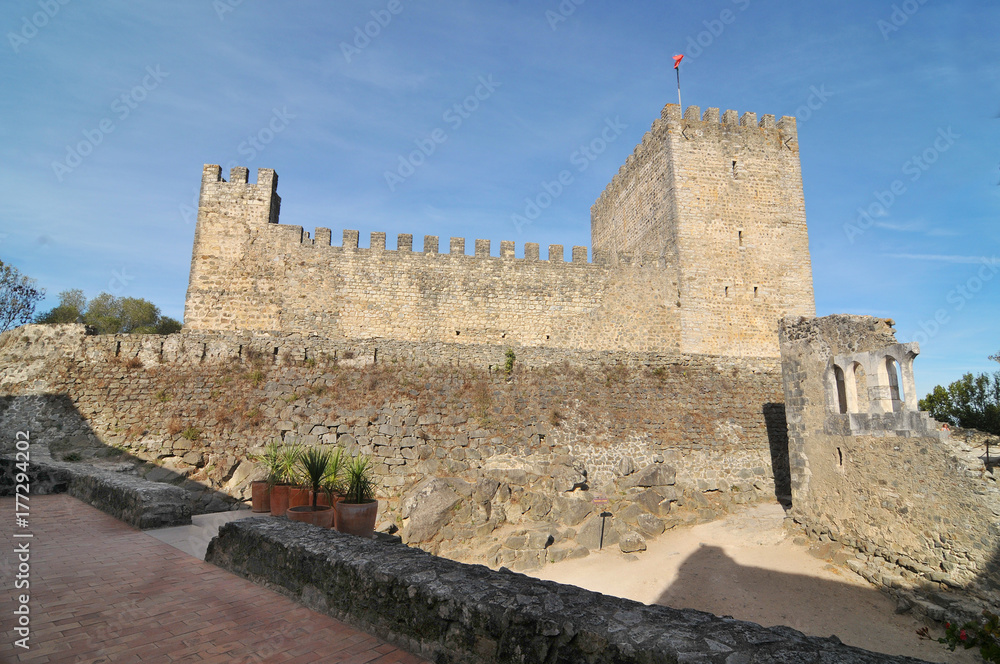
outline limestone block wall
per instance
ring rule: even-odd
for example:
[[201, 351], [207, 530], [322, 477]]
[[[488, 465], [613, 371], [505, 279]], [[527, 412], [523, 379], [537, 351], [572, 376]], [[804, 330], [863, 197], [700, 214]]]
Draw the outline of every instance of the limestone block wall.
[[[890, 325], [878, 317], [844, 316], [784, 319], [781, 330], [783, 380], [787, 414], [794, 518], [815, 534], [826, 536], [861, 553], [854, 565], [858, 571], [886, 587], [934, 590], [961, 588], [990, 601], [1000, 600], [997, 537], [1000, 533], [1000, 493], [994, 476], [965, 444], [950, 438], [927, 414], [909, 409], [910, 395], [900, 399], [898, 383], [877, 369], [894, 357], [910, 364], [918, 351], [915, 344], [898, 345]], [[841, 364], [873, 358], [866, 373], [868, 400], [845, 399]], [[903, 371], [902, 389], [912, 391], [912, 385]]]
[[703, 116], [698, 106], [689, 106], [682, 118], [680, 106], [670, 104], [648, 132], [591, 210], [593, 246], [596, 250], [618, 251], [655, 250], [675, 270], [678, 289], [667, 302], [678, 308], [682, 348], [685, 352], [741, 356], [778, 355], [777, 322], [784, 315], [815, 315], [812, 281], [795, 118], [764, 115], [758, 123], [756, 114], [707, 109]]
[[274, 172], [261, 169], [257, 184], [246, 183], [246, 169], [235, 169], [228, 183], [222, 180], [219, 166], [205, 167], [184, 324], [188, 330], [241, 330], [295, 332], [338, 338], [386, 337], [391, 339], [582, 349], [678, 352], [677, 308], [667, 305], [664, 294], [676, 289], [662, 257], [599, 254], [589, 263], [586, 247], [573, 247], [572, 261], [564, 261], [562, 245], [550, 246], [547, 261], [540, 258], [538, 244], [526, 244], [523, 258], [516, 258], [513, 242], [502, 242], [499, 257], [491, 255], [490, 241], [475, 240], [475, 255], [466, 255], [465, 239], [452, 238], [447, 253], [440, 253], [439, 237], [425, 236], [422, 251], [414, 252], [411, 235], [399, 235], [395, 249], [387, 249], [384, 233], [373, 233], [369, 248], [359, 248], [357, 231], [345, 231], [342, 246], [331, 246], [331, 230], [318, 228], [312, 237], [300, 227], [277, 224]]

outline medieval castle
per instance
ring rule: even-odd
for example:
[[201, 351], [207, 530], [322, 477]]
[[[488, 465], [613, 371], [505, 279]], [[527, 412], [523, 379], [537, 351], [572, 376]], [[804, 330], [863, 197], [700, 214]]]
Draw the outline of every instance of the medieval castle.
[[[645, 550], [645, 538], [777, 497], [787, 507], [790, 526], [811, 537], [832, 559], [897, 595], [900, 605], [941, 620], [1000, 606], [1000, 487], [973, 447], [950, 437], [917, 408], [912, 363], [920, 347], [896, 343], [891, 321], [867, 316], [816, 317], [795, 118], [668, 105], [591, 209], [592, 248], [549, 246], [546, 260], [531, 242], [517, 259], [513, 242], [503, 242], [493, 257], [489, 241], [451, 238], [446, 254], [432, 235], [416, 253], [411, 235], [398, 236], [394, 250], [383, 233], [372, 233], [369, 248], [360, 248], [358, 231], [345, 230], [340, 247], [327, 227], [308, 232], [279, 222], [280, 199], [274, 170], [262, 169], [250, 184], [248, 169], [235, 167], [224, 181], [219, 165], [205, 165], [182, 334], [92, 335], [84, 326], [28, 325], [0, 335], [0, 426], [32, 432], [33, 492], [66, 491], [142, 528], [190, 522], [191, 513], [226, 510], [263, 474], [255, 458], [268, 440], [338, 446], [350, 455], [370, 456], [379, 490], [381, 524], [405, 542], [456, 559], [525, 571], [615, 544], [623, 553]], [[414, 600], [411, 576], [404, 583], [366, 574], [364, 603], [323, 594], [321, 610], [366, 603], [370, 597], [392, 598], [386, 616], [403, 607], [416, 613], [412, 620], [398, 620], [385, 633], [432, 615], [452, 648], [453, 634], [473, 634], [433, 604]], [[215, 562], [241, 573], [234, 552], [283, 545], [267, 538], [294, 525], [268, 520], [246, 542], [229, 550], [236, 528], [213, 541]], [[424, 571], [447, 568], [467, 594], [466, 576], [484, 571], [392, 549]], [[768, 633], [751, 652], [789, 644], [808, 651], [845, 647]], [[12, 493], [14, 456], [0, 454], [0, 495]], [[643, 618], [642, 633], [661, 634], [669, 621], [663, 612]], [[136, 464], [123, 473], [98, 466], [105, 457], [128, 456]], [[288, 580], [286, 567], [263, 568], [255, 557], [253, 574]], [[475, 653], [495, 650], [497, 634], [475, 635]], [[578, 611], [560, 609], [539, 623], [545, 631]], [[318, 597], [310, 581], [296, 581], [292, 593]], [[596, 626], [620, 610], [595, 604]], [[507, 349], [516, 350], [517, 368], [500, 371]], [[510, 575], [488, 576], [515, 597]], [[715, 634], [734, 621], [702, 622]], [[702, 650], [717, 658], [714, 640]]]
[[358, 231], [344, 231], [342, 246], [331, 246], [331, 229], [317, 228], [313, 237], [299, 226], [280, 224], [276, 172], [260, 168], [256, 184], [249, 184], [247, 168], [233, 168], [227, 183], [216, 164], [204, 167], [185, 316], [187, 330], [241, 330], [309, 333], [334, 338], [373, 338], [596, 350], [638, 351], [747, 357], [778, 357], [777, 320], [786, 315], [814, 316], [814, 300], [795, 119], [745, 113], [688, 107], [683, 117], [677, 105], [668, 105], [591, 210], [592, 254], [589, 263], [587, 247], [572, 247], [572, 262], [563, 262], [563, 246], [549, 246], [547, 261], [540, 258], [538, 244], [526, 243], [523, 259], [515, 258], [514, 242], [502, 242], [498, 257], [491, 256], [490, 241], [475, 240], [475, 256], [466, 255], [465, 239], [451, 237], [448, 254], [440, 253], [438, 236], [424, 236], [422, 253], [413, 252], [411, 235], [399, 235], [395, 250], [387, 250], [385, 233], [372, 233], [369, 249], [359, 248]]

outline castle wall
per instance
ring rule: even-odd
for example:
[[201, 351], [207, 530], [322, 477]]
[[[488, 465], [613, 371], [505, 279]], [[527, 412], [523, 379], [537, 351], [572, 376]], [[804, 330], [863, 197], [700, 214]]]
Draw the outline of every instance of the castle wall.
[[777, 322], [783, 315], [815, 315], [811, 271], [795, 119], [766, 115], [758, 122], [755, 114], [707, 109], [703, 117], [698, 106], [689, 106], [682, 118], [679, 106], [669, 104], [591, 210], [594, 250], [621, 251], [656, 251], [677, 269], [678, 290], [665, 304], [677, 307], [680, 318], [681, 349], [685, 352], [741, 356], [778, 354]]
[[[855, 549], [860, 555], [849, 563], [857, 572], [886, 587], [936, 591], [949, 588], [963, 588], [975, 595], [995, 600], [1000, 598], [1000, 552], [996, 544], [1000, 528], [1000, 488], [976, 452], [950, 436], [925, 413], [915, 410], [911, 361], [918, 351], [915, 344], [897, 344], [891, 327], [881, 318], [842, 315], [808, 319], [785, 319], [781, 331], [783, 377], [789, 437], [793, 517], [814, 534]], [[902, 381], [882, 369], [888, 357], [902, 369]], [[862, 388], [853, 369], [866, 364], [864, 395], [852, 393]]]
[[[540, 258], [537, 244], [525, 245], [525, 258], [514, 258], [514, 243], [502, 242], [499, 257], [490, 256], [489, 241], [476, 240], [475, 255], [465, 255], [464, 239], [452, 238], [448, 253], [439, 253], [439, 238], [425, 236], [423, 252], [413, 252], [411, 235], [400, 235], [395, 250], [386, 249], [385, 234], [373, 233], [370, 248], [358, 248], [357, 231], [345, 231], [342, 246], [331, 246], [329, 229], [318, 229], [312, 238], [299, 227], [263, 222], [271, 216], [263, 209], [246, 214], [247, 200], [257, 203], [268, 194], [267, 185], [221, 181], [218, 167], [206, 168], [184, 325], [190, 330], [253, 330], [309, 333], [342, 338], [382, 337], [416, 341], [438, 341], [602, 350], [678, 351], [677, 311], [661, 304], [665, 293], [677, 289], [662, 259], [625, 256], [600, 256], [588, 263], [586, 247], [573, 247], [573, 261], [563, 262], [563, 246], [550, 247], [548, 261]], [[273, 182], [273, 172], [262, 170], [258, 180]]]
[[332, 246], [330, 229], [318, 228], [312, 237], [299, 226], [278, 224], [277, 175], [260, 168], [256, 185], [248, 182], [247, 168], [235, 168], [226, 183], [218, 166], [205, 166], [185, 316], [187, 330], [244, 330], [309, 333], [341, 338], [383, 337], [404, 340], [597, 350], [649, 351], [752, 357], [778, 357], [777, 322], [784, 315], [814, 315], [813, 293], [795, 120], [747, 113], [738, 119], [736, 112], [689, 107], [683, 119], [678, 106], [669, 104], [592, 209], [593, 260], [585, 247], [572, 247], [572, 261], [564, 261], [562, 245], [550, 245], [546, 261], [534, 243], [524, 245], [524, 258], [515, 258], [514, 242], [501, 242], [499, 256], [491, 256], [490, 241], [475, 240], [474, 255], [466, 255], [465, 239], [453, 238], [443, 253], [437, 236], [425, 236], [422, 251], [413, 251], [413, 237], [403, 233], [389, 250], [384, 233], [372, 233], [369, 248], [359, 248], [357, 231], [344, 231], [342, 245]]
[[[784, 445], [778, 366], [773, 360], [746, 361], [698, 356], [518, 349], [512, 375], [495, 369], [505, 364], [502, 346], [362, 340], [326, 340], [316, 337], [216, 333], [130, 336], [84, 336], [81, 326], [29, 326], [0, 337], [0, 394], [15, 400], [30, 394], [65, 395], [78, 413], [78, 422], [64, 412], [32, 416], [32, 422], [10, 420], [25, 409], [0, 407], [0, 425], [32, 429], [33, 440], [49, 445], [58, 457], [78, 445], [93, 450], [120, 448], [218, 491], [240, 496], [257, 473], [249, 455], [274, 438], [320, 445], [338, 444], [351, 453], [373, 454], [386, 521], [403, 518], [403, 498], [426, 478], [447, 478], [463, 487], [494, 486], [489, 497], [464, 492], [452, 517], [422, 544], [453, 555], [475, 544], [485, 547], [512, 529], [587, 532], [597, 494], [609, 497], [608, 541], [643, 524], [647, 537], [675, 524], [711, 519], [736, 505], [775, 498], [775, 473], [784, 485], [781, 463], [772, 472], [772, 458]], [[534, 561], [545, 552], [500, 548], [478, 552], [478, 560], [499, 564]], [[668, 479], [637, 483], [649, 467]]]

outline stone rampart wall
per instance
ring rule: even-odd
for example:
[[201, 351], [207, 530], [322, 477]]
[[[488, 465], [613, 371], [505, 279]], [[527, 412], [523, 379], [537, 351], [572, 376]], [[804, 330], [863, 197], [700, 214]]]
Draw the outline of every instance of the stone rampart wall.
[[517, 663], [666, 664], [675, 662], [746, 663], [782, 662], [789, 664], [820, 662], [861, 664], [918, 662], [914, 659], [877, 654], [844, 645], [837, 640], [808, 637], [788, 627], [766, 627], [696, 611], [653, 606], [508, 572], [442, 559], [402, 545], [368, 541], [298, 523], [264, 519], [251, 519], [225, 524], [209, 546], [206, 560], [234, 573], [282, 592], [312, 608], [360, 627], [435, 662], [460, 664]]
[[[615, 517], [606, 524], [621, 536], [635, 530], [651, 537], [676, 523], [712, 518], [735, 504], [774, 499], [777, 473], [779, 493], [787, 493], [781, 450], [785, 443], [777, 365], [772, 360], [741, 361], [711, 357], [518, 350], [511, 375], [503, 371], [503, 348], [373, 341], [329, 343], [317, 338], [238, 335], [87, 336], [81, 327], [30, 326], [0, 339], [0, 354], [11, 360], [0, 377], [0, 390], [7, 394], [63, 394], [89, 430], [78, 431], [56, 425], [69, 416], [54, 416], [46, 429], [59, 454], [68, 451], [65, 438], [124, 451], [158, 464], [190, 482], [202, 482], [213, 489], [241, 496], [260, 471], [248, 457], [274, 438], [311, 444], [338, 444], [351, 453], [373, 454], [384, 506], [382, 521], [402, 527], [405, 535], [411, 518], [402, 505], [425, 478], [451, 478], [459, 498], [454, 510], [433, 516], [433, 535], [420, 541], [433, 549], [449, 552], [465, 548], [475, 538], [496, 549], [475, 554], [496, 561], [511, 555], [499, 551], [510, 530], [555, 530], [550, 546], [561, 538], [569, 545], [596, 519], [593, 498], [605, 496]], [[662, 478], [645, 481], [643, 472]]]

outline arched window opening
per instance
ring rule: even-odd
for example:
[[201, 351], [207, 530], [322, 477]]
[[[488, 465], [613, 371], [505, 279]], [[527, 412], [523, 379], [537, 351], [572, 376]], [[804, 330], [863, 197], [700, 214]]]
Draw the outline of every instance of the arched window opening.
[[898, 412], [902, 410], [903, 395], [902, 393], [899, 366], [895, 359], [887, 356], [885, 359], [885, 365], [889, 389], [889, 396], [891, 403], [892, 412]]
[[848, 407], [846, 383], [843, 370], [838, 366], [834, 364], [834, 370], [837, 394], [839, 411], [842, 415], [848, 413]]

